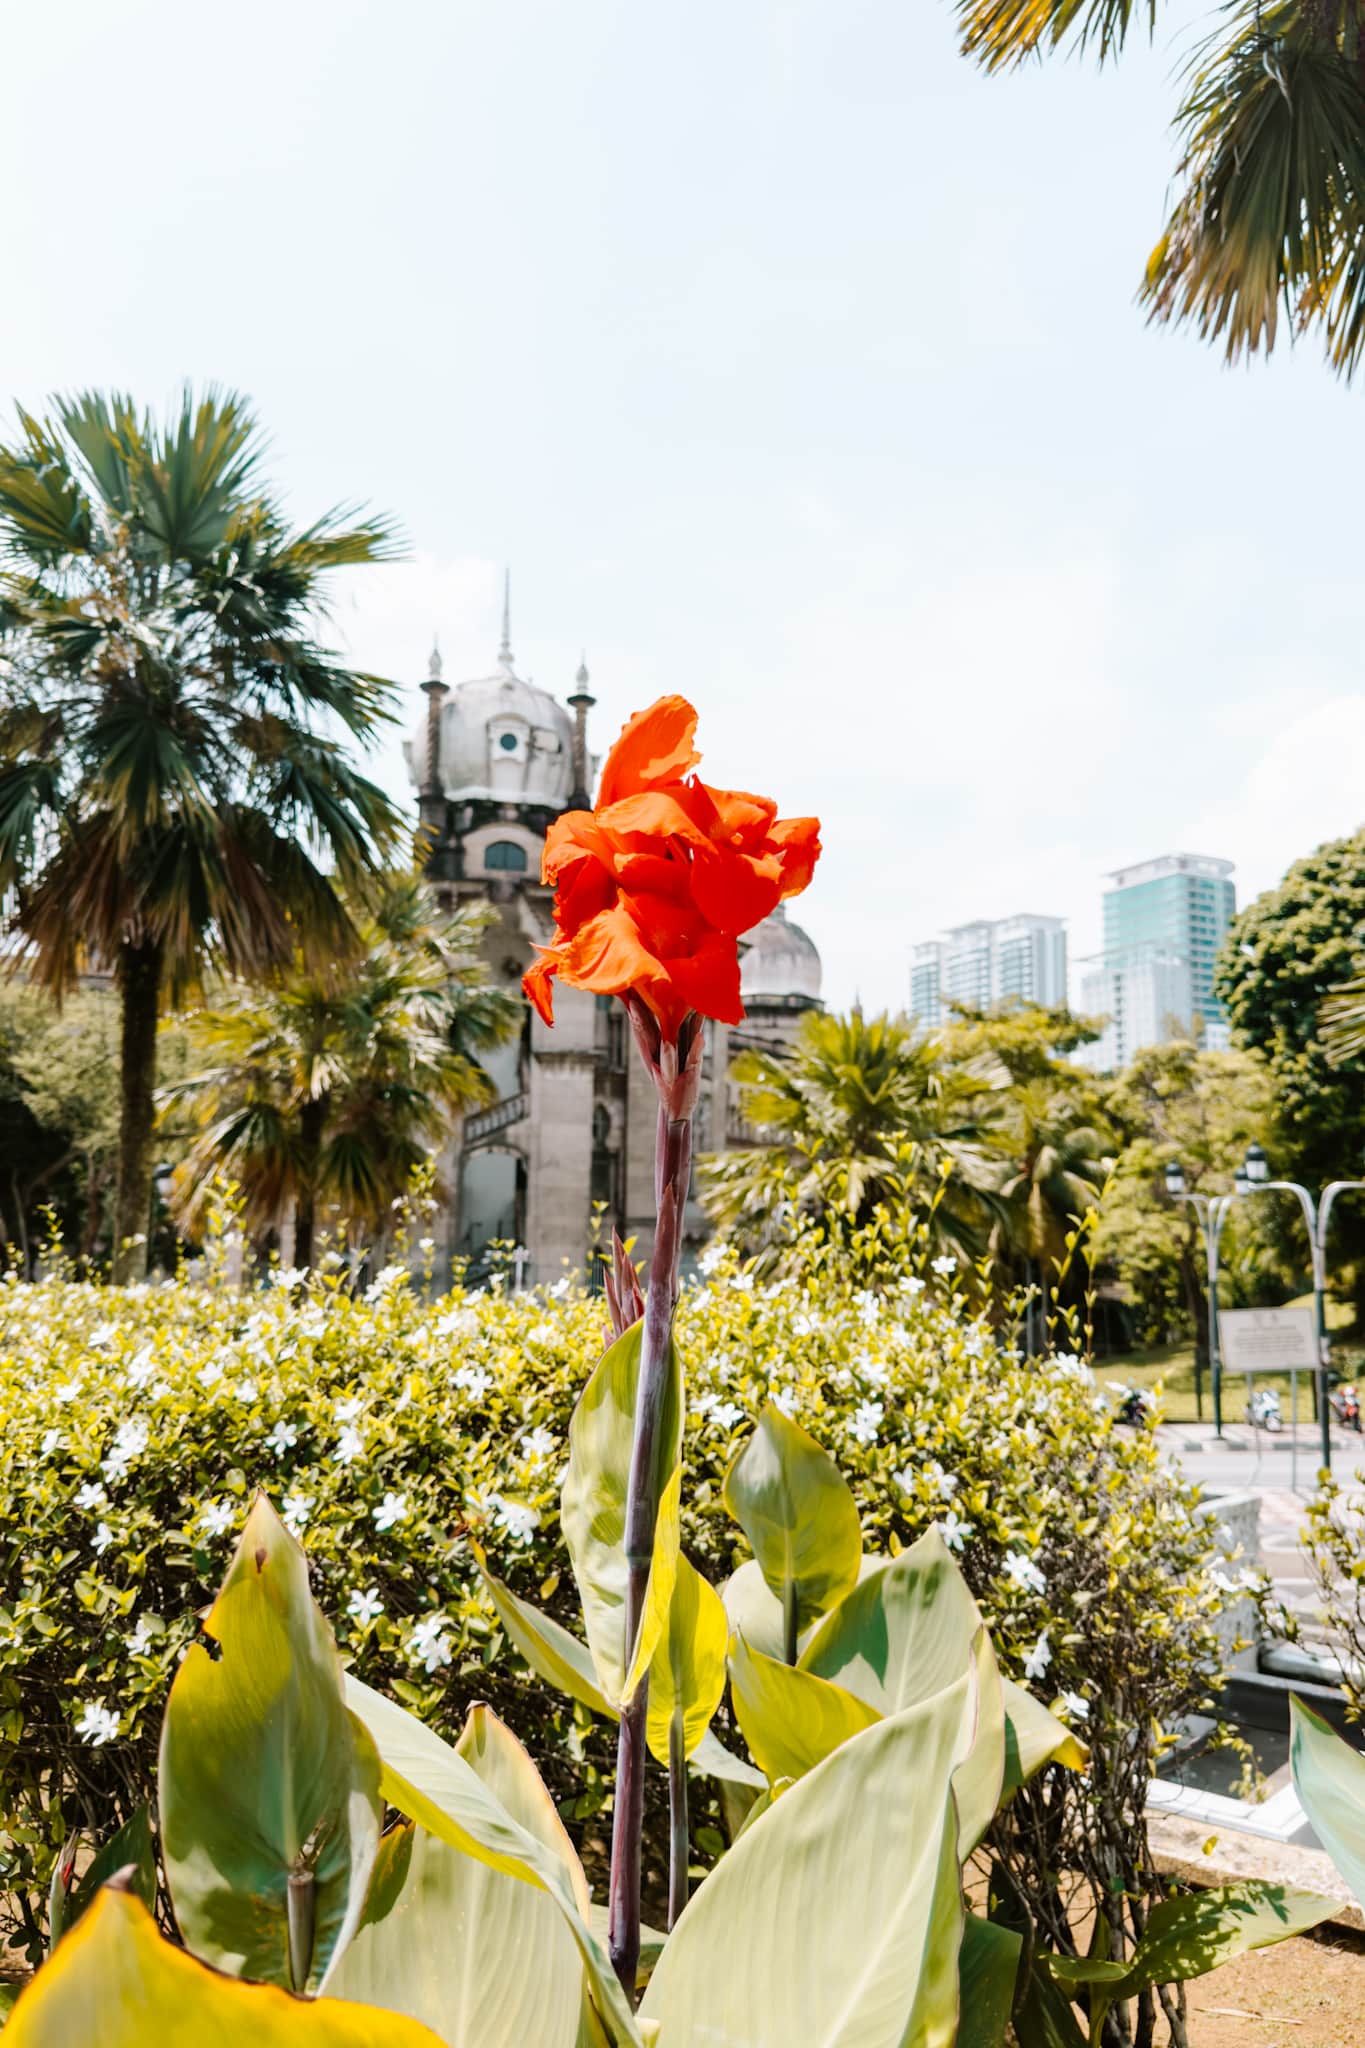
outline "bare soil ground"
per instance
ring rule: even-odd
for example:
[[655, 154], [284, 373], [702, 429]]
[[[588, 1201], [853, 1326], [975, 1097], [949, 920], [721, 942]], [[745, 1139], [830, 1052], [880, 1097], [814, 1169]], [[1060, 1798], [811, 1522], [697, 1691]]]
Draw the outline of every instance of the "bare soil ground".
[[1186, 1986], [1189, 2036], [1193, 2048], [1365, 2048], [1365, 1948], [1353, 1937], [1329, 1935], [1325, 1940], [1297, 1939], [1237, 1959]]

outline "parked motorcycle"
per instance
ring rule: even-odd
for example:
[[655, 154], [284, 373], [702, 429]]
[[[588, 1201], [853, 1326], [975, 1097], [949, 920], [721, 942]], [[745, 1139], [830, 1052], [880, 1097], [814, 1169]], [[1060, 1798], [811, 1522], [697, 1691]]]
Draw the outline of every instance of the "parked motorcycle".
[[1337, 1388], [1329, 1394], [1330, 1407], [1337, 1420], [1343, 1426], [1361, 1433], [1362, 1427], [1360, 1402], [1355, 1385], [1347, 1384]]
[[1273, 1388], [1261, 1388], [1252, 1394], [1246, 1405], [1245, 1420], [1255, 1428], [1263, 1429], [1270, 1433], [1278, 1433], [1283, 1426], [1280, 1396]]
[[1121, 1394], [1116, 1418], [1120, 1423], [1136, 1427], [1146, 1426], [1152, 1419], [1156, 1407], [1153, 1398], [1145, 1389], [1134, 1387], [1121, 1387], [1116, 1390]]

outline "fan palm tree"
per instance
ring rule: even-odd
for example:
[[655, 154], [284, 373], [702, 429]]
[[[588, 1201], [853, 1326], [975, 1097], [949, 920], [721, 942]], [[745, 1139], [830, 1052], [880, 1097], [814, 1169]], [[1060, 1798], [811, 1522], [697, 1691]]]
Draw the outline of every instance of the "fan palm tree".
[[114, 1278], [130, 1279], [143, 1270], [150, 1198], [158, 1010], [193, 987], [207, 964], [250, 979], [290, 961], [300, 947], [331, 960], [353, 937], [342, 890], [372, 868], [399, 825], [388, 799], [349, 763], [344, 740], [369, 740], [383, 716], [390, 685], [344, 666], [315, 637], [329, 571], [394, 558], [395, 538], [385, 522], [339, 511], [297, 530], [261, 481], [262, 439], [243, 399], [213, 390], [195, 401], [190, 392], [163, 426], [124, 397], [91, 393], [57, 401], [47, 419], [20, 412], [18, 439], [0, 446], [0, 883], [12, 956], [58, 996], [89, 968], [113, 973], [122, 1006]]
[[947, 1062], [939, 1043], [884, 1015], [867, 1020], [856, 1010], [848, 1016], [809, 1013], [788, 1056], [747, 1050], [738, 1057], [731, 1072], [741, 1091], [742, 1113], [758, 1142], [711, 1158], [701, 1165], [703, 1201], [714, 1222], [771, 1265], [778, 1264], [790, 1223], [814, 1219], [829, 1229], [852, 1234], [881, 1210], [926, 1218], [936, 1244], [970, 1258], [984, 1247], [997, 1171], [987, 1149], [988, 1099], [993, 1078], [976, 1064]]
[[1112, 1166], [1101, 1133], [1079, 1119], [1074, 1094], [1042, 1079], [1015, 1083], [1010, 1096], [1006, 1164], [996, 1187], [1005, 1209], [993, 1232], [993, 1248], [1005, 1262], [1015, 1258], [1023, 1263], [1025, 1278], [1046, 1284], [1064, 1265], [1067, 1236], [1097, 1202]]
[[[1230, 0], [1215, 32], [1193, 50], [1176, 119], [1182, 142], [1174, 207], [1148, 264], [1143, 296], [1154, 318], [1191, 322], [1205, 338], [1221, 338], [1229, 357], [1273, 347], [1282, 312], [1297, 329], [1318, 328], [1333, 366], [1350, 376], [1365, 346], [1365, 0]], [[1019, 63], [1037, 52], [1067, 46], [1094, 50], [1102, 62], [1117, 55], [1134, 29], [1156, 27], [1156, 0], [957, 0], [965, 50], [990, 70]]]
[[479, 904], [440, 914], [420, 879], [390, 876], [368, 904], [351, 905], [363, 945], [359, 959], [337, 971], [318, 971], [300, 954], [291, 969], [259, 992], [240, 989], [189, 1019], [192, 1048], [208, 1063], [167, 1095], [191, 1106], [200, 1128], [172, 1196], [179, 1217], [191, 1227], [200, 1217], [215, 1175], [227, 1175], [242, 1188], [249, 1228], [264, 1233], [293, 1208], [295, 1264], [312, 1264], [318, 1211], [330, 1209], [350, 1227], [375, 1231], [445, 1128], [449, 1114], [486, 1103], [495, 1092], [477, 1054], [509, 1036], [523, 1012], [520, 1000], [491, 985], [478, 948], [493, 911]]

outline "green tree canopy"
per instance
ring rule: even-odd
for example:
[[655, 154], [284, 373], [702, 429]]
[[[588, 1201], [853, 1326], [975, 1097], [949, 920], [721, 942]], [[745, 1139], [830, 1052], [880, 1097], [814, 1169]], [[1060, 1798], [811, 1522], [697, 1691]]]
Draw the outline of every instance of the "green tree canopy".
[[[1216, 975], [1216, 991], [1226, 1006], [1238, 1043], [1261, 1054], [1274, 1084], [1278, 1138], [1270, 1163], [1277, 1176], [1301, 1180], [1315, 1191], [1332, 1178], [1365, 1178], [1365, 1062], [1334, 1059], [1323, 1018], [1324, 1000], [1350, 976], [1358, 961], [1365, 924], [1365, 836], [1365, 832], [1326, 844], [1292, 866], [1279, 886], [1261, 896], [1237, 917], [1229, 932]], [[1352, 1264], [1357, 1318], [1365, 1312], [1365, 1206], [1357, 1196], [1343, 1201], [1335, 1211], [1329, 1265]], [[1291, 1229], [1301, 1228], [1284, 1198]]]
[[340, 888], [369, 871], [399, 823], [386, 797], [351, 765], [345, 742], [370, 740], [384, 715], [389, 686], [338, 661], [315, 637], [329, 572], [394, 556], [394, 537], [385, 523], [340, 511], [297, 529], [261, 480], [263, 442], [247, 404], [235, 395], [212, 391], [184, 402], [163, 425], [122, 396], [90, 393], [56, 401], [45, 419], [20, 411], [18, 438], [0, 446], [0, 885], [11, 941], [38, 981], [60, 995], [91, 963], [114, 973], [121, 1003], [119, 1163], [115, 1221], [115, 1277], [142, 1270], [149, 1209], [158, 1009], [193, 986], [208, 963], [250, 978], [290, 960], [301, 946], [329, 959], [354, 940]]
[[358, 959], [319, 971], [303, 956], [262, 990], [238, 989], [190, 1018], [191, 1045], [203, 1064], [168, 1095], [191, 1108], [199, 1130], [176, 1188], [176, 1208], [190, 1227], [198, 1221], [215, 1175], [230, 1177], [244, 1192], [248, 1227], [263, 1233], [294, 1213], [294, 1263], [312, 1263], [316, 1217], [325, 1210], [350, 1227], [375, 1232], [439, 1138], [452, 1110], [466, 1110], [488, 1100], [493, 1091], [477, 1055], [508, 1036], [523, 1015], [521, 1000], [491, 985], [478, 945], [493, 913], [478, 904], [443, 915], [416, 876], [398, 874], [347, 904], [362, 940]]
[[[1148, 262], [1142, 294], [1153, 318], [1192, 324], [1204, 338], [1221, 340], [1229, 357], [1273, 347], [1283, 317], [1291, 330], [1320, 332], [1330, 361], [1349, 377], [1360, 360], [1365, 333], [1365, 0], [1232, 0], [1219, 11], [1216, 28], [1190, 54], [1176, 118], [1180, 147], [1171, 213]], [[990, 71], [1014, 66], [1040, 53], [1073, 49], [1109, 62], [1121, 53], [1131, 33], [1154, 32], [1163, 11], [1156, 0], [956, 0], [965, 51]]]

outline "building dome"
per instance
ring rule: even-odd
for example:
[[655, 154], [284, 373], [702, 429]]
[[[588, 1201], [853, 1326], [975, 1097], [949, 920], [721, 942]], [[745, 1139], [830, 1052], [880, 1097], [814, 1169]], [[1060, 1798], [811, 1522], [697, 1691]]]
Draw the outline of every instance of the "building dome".
[[788, 918], [785, 905], [779, 904], [773, 913], [750, 934], [748, 945], [741, 959], [741, 992], [746, 1008], [761, 1007], [766, 1001], [800, 999], [807, 1004], [819, 1003], [823, 969], [818, 951], [808, 934]]
[[[516, 675], [510, 641], [510, 626], [505, 609], [503, 638], [494, 675], [463, 682], [447, 693], [442, 682], [439, 652], [433, 652], [427, 688], [445, 695], [440, 711], [437, 771], [442, 796], [453, 799], [488, 799], [562, 811], [568, 804], [573, 786], [573, 722], [569, 711], [547, 691]], [[425, 715], [404, 743], [404, 757], [413, 784], [421, 790], [427, 781], [428, 725]]]

